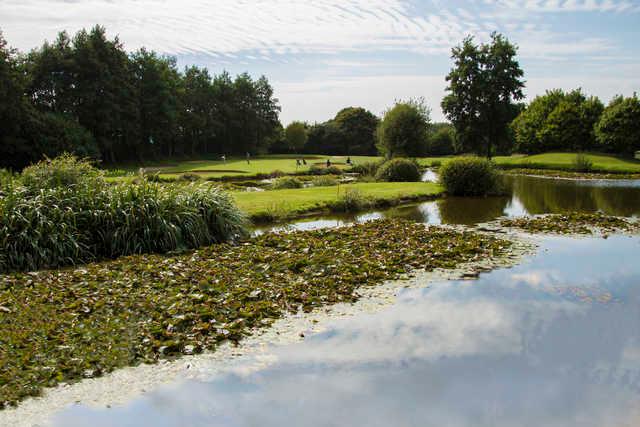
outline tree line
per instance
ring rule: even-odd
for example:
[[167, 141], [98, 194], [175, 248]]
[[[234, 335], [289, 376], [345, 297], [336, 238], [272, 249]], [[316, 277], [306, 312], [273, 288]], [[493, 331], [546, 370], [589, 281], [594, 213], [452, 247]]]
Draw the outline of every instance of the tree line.
[[557, 89], [537, 97], [527, 105], [524, 101], [525, 76], [517, 60], [517, 47], [500, 34], [494, 33], [488, 43], [478, 43], [470, 36], [452, 49], [453, 66], [446, 78], [447, 88], [441, 107], [450, 123], [432, 123], [429, 109], [423, 99], [399, 100], [380, 117], [361, 107], [346, 107], [328, 121], [312, 124], [296, 121], [283, 128], [279, 120], [280, 107], [268, 80], [263, 76], [256, 80], [246, 73], [232, 77], [226, 72], [211, 76], [207, 69], [193, 66], [178, 70], [175, 59], [142, 48], [130, 54], [126, 53], [118, 38], [108, 39], [104, 27], [96, 26], [89, 31], [81, 30], [72, 37], [63, 32], [52, 42], [23, 55], [10, 47], [0, 34], [0, 167], [20, 168], [35, 161], [67, 152], [115, 163], [181, 156], [241, 155], [267, 152], [350, 155], [420, 156], [472, 153], [489, 157], [498, 154], [596, 150], [631, 156], [640, 148], [640, 100], [636, 97], [616, 97], [606, 106], [596, 97], [586, 95], [579, 89], [567, 92]]
[[108, 39], [104, 27], [96, 26], [89, 31], [81, 30], [71, 37], [65, 32], [59, 33], [57, 39], [25, 54], [10, 48], [0, 32], [0, 167], [20, 168], [46, 156], [53, 157], [63, 152], [101, 159], [106, 162], [137, 162], [148, 159], [181, 156], [226, 155], [265, 152], [281, 131], [279, 119], [280, 107], [269, 82], [264, 76], [256, 79], [245, 73], [232, 77], [226, 72], [212, 76], [207, 69], [193, 66], [178, 70], [175, 58], [161, 55], [143, 48], [128, 55], [118, 38]]
[[469, 153], [490, 157], [496, 154], [508, 155], [514, 153], [532, 154], [548, 151], [602, 151], [631, 157], [640, 147], [640, 101], [636, 95], [626, 98], [617, 95], [606, 107], [597, 97], [586, 95], [579, 89], [568, 92], [556, 89], [536, 98], [527, 105], [523, 102], [525, 85], [524, 74], [517, 59], [517, 47], [500, 34], [493, 33], [488, 43], [476, 43], [473, 37], [466, 37], [460, 45], [452, 49], [453, 66], [446, 78], [448, 83], [441, 107], [450, 123], [431, 123], [429, 109], [422, 99], [397, 102], [378, 119], [372, 113], [361, 108], [350, 107], [339, 112], [335, 118], [323, 123], [309, 125], [299, 122], [290, 123], [285, 132], [285, 146], [295, 152], [338, 154], [379, 154], [387, 157], [402, 156], [412, 157]]

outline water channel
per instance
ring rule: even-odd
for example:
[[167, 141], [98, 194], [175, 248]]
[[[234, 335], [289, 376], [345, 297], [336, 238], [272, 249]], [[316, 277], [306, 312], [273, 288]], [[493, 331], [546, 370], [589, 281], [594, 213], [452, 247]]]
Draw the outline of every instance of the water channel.
[[[616, 235], [607, 238], [535, 237], [540, 247], [519, 265], [482, 273], [477, 281], [443, 281], [401, 291], [395, 303], [374, 314], [364, 313], [332, 322], [323, 332], [309, 336], [303, 342], [269, 348], [269, 362], [245, 360], [248, 369], [217, 373], [211, 381], [183, 381], [133, 400], [124, 406], [97, 409], [78, 404], [52, 416], [50, 425], [57, 427], [150, 426], [156, 427], [255, 426], [482, 426], [491, 427], [534, 426], [640, 426], [640, 237]], [[355, 216], [315, 218], [295, 223], [292, 228], [316, 228], [381, 217], [406, 217], [420, 222], [473, 224], [504, 216], [578, 210], [628, 216], [640, 216], [640, 183], [631, 181], [575, 181], [525, 177], [509, 177], [509, 197], [474, 199], [451, 198]]]

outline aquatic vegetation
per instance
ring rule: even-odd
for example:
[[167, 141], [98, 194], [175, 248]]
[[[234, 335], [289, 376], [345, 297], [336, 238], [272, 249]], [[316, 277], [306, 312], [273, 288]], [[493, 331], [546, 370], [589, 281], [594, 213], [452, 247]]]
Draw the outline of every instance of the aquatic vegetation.
[[591, 234], [594, 232], [635, 232], [640, 230], [638, 222], [634, 222], [627, 219], [618, 217], [605, 215], [601, 213], [587, 213], [574, 212], [563, 214], [553, 214], [540, 216], [506, 219], [500, 220], [500, 225], [504, 227], [517, 228], [528, 232], [537, 233], [578, 234]]
[[358, 299], [356, 288], [396, 278], [412, 269], [454, 268], [464, 262], [505, 254], [512, 243], [483, 234], [422, 225], [400, 220], [381, 220], [335, 229], [263, 235], [237, 244], [218, 244], [180, 255], [134, 255], [107, 262], [88, 264], [81, 268], [0, 275], [0, 405], [12, 404], [49, 386], [102, 374], [119, 367], [153, 362], [159, 359], [213, 349], [223, 341], [238, 341], [254, 328], [265, 327], [288, 312], [309, 311], [317, 306]]
[[567, 171], [563, 170], [541, 169], [515, 168], [506, 171], [507, 174], [517, 174], [537, 176], [544, 176], [558, 178], [585, 179], [640, 179], [640, 174], [636, 173], [610, 173], [588, 172]]

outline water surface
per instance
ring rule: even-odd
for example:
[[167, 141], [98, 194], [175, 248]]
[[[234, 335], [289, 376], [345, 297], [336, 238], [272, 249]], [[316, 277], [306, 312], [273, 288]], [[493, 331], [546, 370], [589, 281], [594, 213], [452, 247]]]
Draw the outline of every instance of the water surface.
[[609, 238], [543, 238], [537, 254], [516, 267], [481, 274], [479, 280], [439, 282], [423, 288], [404, 290], [395, 304], [375, 314], [365, 314], [333, 322], [326, 331], [306, 338], [303, 343], [271, 348], [272, 362], [267, 365], [246, 361], [247, 370], [221, 373], [211, 381], [180, 383], [138, 399], [125, 406], [99, 410], [77, 405], [54, 416], [52, 425], [57, 427], [106, 426], [192, 427], [227, 426], [480, 426], [503, 427], [522, 426], [595, 427], [640, 425], [640, 237], [613, 236]]
[[[516, 216], [551, 213], [560, 213], [568, 211], [587, 212], [599, 211], [609, 215], [635, 217], [640, 216], [640, 180], [575, 180], [522, 176], [505, 176], [505, 185], [508, 196], [475, 198], [461, 197], [449, 197], [434, 201], [356, 214], [331, 215], [315, 216], [296, 221], [286, 226], [260, 226], [255, 229], [260, 232], [284, 229], [311, 229], [331, 227], [383, 217], [404, 218], [431, 224], [459, 224], [472, 225], [493, 220], [502, 216]], [[428, 179], [434, 178], [431, 171]]]

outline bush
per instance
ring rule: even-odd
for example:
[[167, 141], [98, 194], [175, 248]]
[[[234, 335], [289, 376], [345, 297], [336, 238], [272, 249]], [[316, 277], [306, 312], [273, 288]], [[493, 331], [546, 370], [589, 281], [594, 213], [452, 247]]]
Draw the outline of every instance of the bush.
[[498, 192], [499, 180], [499, 176], [495, 166], [491, 161], [483, 158], [471, 157], [464, 157], [451, 160], [443, 165], [439, 170], [440, 180], [448, 194], [452, 195], [467, 196], [478, 196], [490, 194]]
[[593, 170], [593, 163], [586, 155], [582, 154], [577, 154], [573, 161], [573, 169], [579, 172], [589, 172]]
[[312, 180], [312, 185], [316, 187], [319, 187], [334, 186], [338, 184], [338, 182], [334, 177], [330, 176], [326, 175], [328, 176], [321, 176], [317, 177]]
[[371, 204], [369, 200], [357, 189], [353, 188], [346, 188], [343, 193], [339, 195], [338, 199], [335, 203], [330, 206], [333, 211], [342, 212], [355, 212], [363, 209]]
[[343, 174], [343, 170], [336, 166], [325, 167], [321, 165], [315, 164], [313, 164], [310, 168], [309, 173], [313, 175], [339, 175]]
[[200, 181], [202, 178], [199, 174], [191, 172], [186, 172], [181, 175], [178, 179], [181, 181], [193, 182]]
[[39, 162], [26, 168], [22, 171], [21, 178], [23, 185], [31, 190], [50, 189], [59, 187], [82, 186], [98, 186], [104, 183], [103, 175], [102, 171], [96, 169], [90, 161], [83, 159], [79, 159], [71, 154], [65, 154], [52, 160], [47, 159]]
[[[31, 187], [19, 186], [0, 199], [0, 272], [51, 268], [132, 254], [166, 252], [193, 248], [212, 243], [232, 240], [247, 235], [247, 221], [228, 194], [211, 185], [163, 185], [142, 180], [139, 184], [129, 183], [107, 185], [101, 177], [81, 162], [78, 168], [94, 177], [91, 186], [69, 168], [61, 168], [66, 174], [58, 174], [60, 162], [68, 167], [67, 159], [57, 159], [25, 172]], [[73, 176], [77, 184], [65, 186], [52, 185]], [[39, 188], [32, 187], [37, 180], [45, 187]], [[47, 171], [47, 164], [54, 170]]]
[[405, 158], [397, 158], [385, 162], [378, 170], [376, 174], [376, 180], [380, 181], [397, 182], [413, 182], [420, 181], [421, 177], [419, 168], [416, 162]]
[[350, 172], [357, 173], [363, 176], [375, 176], [378, 170], [382, 163], [383, 162], [379, 162], [372, 161], [368, 162], [365, 162], [354, 165], [350, 170]]
[[273, 182], [272, 187], [274, 189], [294, 189], [303, 187], [303, 182], [297, 178], [289, 176], [278, 178]]

